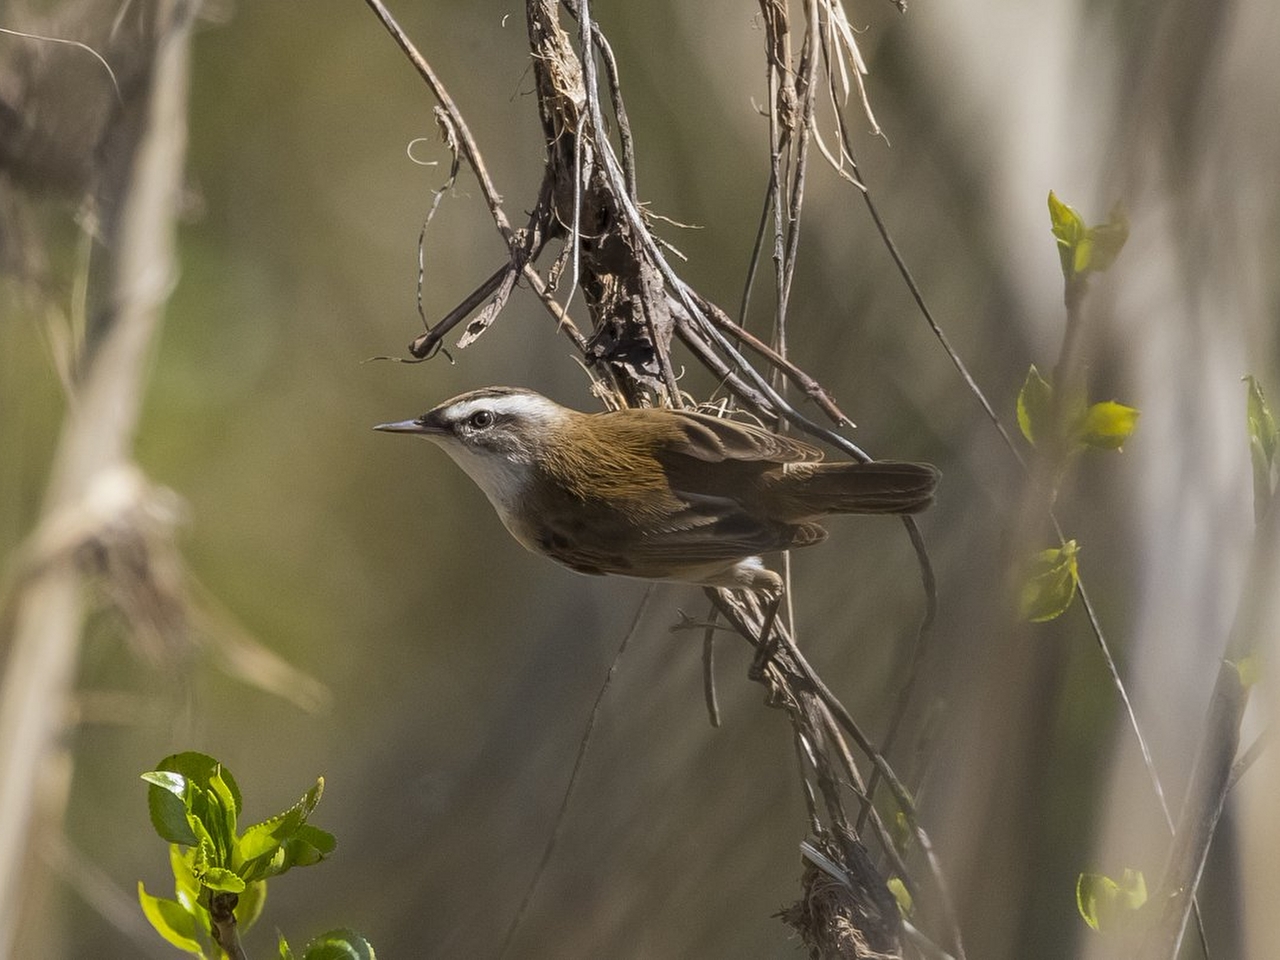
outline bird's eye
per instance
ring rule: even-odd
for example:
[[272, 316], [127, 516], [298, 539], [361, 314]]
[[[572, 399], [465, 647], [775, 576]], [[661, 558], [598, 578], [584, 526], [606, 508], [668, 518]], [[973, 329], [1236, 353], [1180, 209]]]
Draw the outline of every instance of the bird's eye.
[[475, 429], [484, 429], [492, 425], [495, 419], [492, 411], [486, 410], [479, 410], [471, 415], [468, 419], [469, 425]]

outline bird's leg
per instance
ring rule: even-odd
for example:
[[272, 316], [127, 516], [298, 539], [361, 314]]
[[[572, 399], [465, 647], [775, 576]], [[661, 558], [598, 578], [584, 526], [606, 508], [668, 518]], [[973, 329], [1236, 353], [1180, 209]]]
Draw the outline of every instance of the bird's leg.
[[774, 635], [774, 628], [784, 594], [778, 590], [764, 612], [763, 624], [756, 644], [756, 653], [748, 674], [750, 680], [758, 682], [763, 676], [764, 670], [777, 648], [778, 642]]

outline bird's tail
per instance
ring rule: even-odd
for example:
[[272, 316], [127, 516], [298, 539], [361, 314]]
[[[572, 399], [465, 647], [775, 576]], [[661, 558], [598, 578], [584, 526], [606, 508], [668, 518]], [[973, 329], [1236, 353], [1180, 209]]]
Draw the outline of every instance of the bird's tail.
[[787, 489], [787, 500], [810, 516], [851, 513], [864, 514], [904, 514], [920, 512], [931, 504], [940, 473], [930, 464], [890, 461], [866, 462], [824, 462], [789, 465], [792, 482]]

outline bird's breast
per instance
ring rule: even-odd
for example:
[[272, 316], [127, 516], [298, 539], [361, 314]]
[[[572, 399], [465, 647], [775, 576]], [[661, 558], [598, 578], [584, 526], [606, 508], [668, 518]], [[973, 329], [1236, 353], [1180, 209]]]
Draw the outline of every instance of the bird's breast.
[[477, 453], [464, 446], [449, 444], [443, 448], [455, 462], [484, 493], [506, 524], [509, 515], [518, 511], [527, 498], [529, 489], [534, 479], [529, 469], [507, 460]]

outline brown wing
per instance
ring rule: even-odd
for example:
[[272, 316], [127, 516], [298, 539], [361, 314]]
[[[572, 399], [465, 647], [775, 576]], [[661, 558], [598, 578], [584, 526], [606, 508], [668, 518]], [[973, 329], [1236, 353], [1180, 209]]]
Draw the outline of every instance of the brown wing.
[[530, 537], [542, 551], [579, 572], [596, 574], [611, 573], [645, 577], [679, 577], [680, 571], [701, 565], [730, 564], [747, 557], [817, 543], [826, 537], [826, 530], [814, 523], [791, 524], [758, 519], [745, 511], [737, 501], [722, 497], [680, 493], [682, 508], [668, 515], [661, 524], [642, 530], [630, 525], [563, 517], [541, 517]]
[[[579, 571], [623, 573], [637, 576], [677, 578], [680, 570], [701, 565], [731, 564], [746, 557], [819, 542], [826, 534], [817, 524], [783, 522], [751, 507], [765, 474], [779, 471], [782, 464], [817, 462], [824, 456], [816, 447], [748, 425], [703, 414], [664, 410], [631, 410], [597, 415], [617, 419], [609, 425], [620, 452], [638, 450], [626, 492], [640, 479], [651, 483], [645, 499], [661, 500], [661, 511], [619, 512], [610, 501], [575, 502], [572, 510], [546, 511], [557, 526], [569, 523], [573, 529], [547, 530], [548, 536], [534, 538], [545, 551]], [[618, 479], [608, 475], [592, 485], [594, 491]], [[609, 460], [611, 468], [626, 458], [617, 455]], [[601, 468], [600, 460], [587, 466]]]
[[642, 539], [632, 547], [644, 554], [669, 553], [697, 561], [733, 559], [817, 543], [826, 538], [826, 531], [815, 523], [793, 524], [761, 519], [744, 510], [741, 504], [730, 498], [676, 492], [686, 501], [686, 507], [655, 532], [656, 536]]
[[660, 577], [698, 565], [732, 564], [747, 557], [815, 544], [826, 538], [827, 532], [815, 522], [796, 525], [760, 521], [745, 512], [733, 501], [705, 498], [673, 518], [673, 528], [631, 542], [625, 553], [633, 575]]
[[688, 457], [705, 462], [722, 462], [728, 460], [776, 463], [801, 462], [815, 462], [823, 459], [823, 452], [810, 444], [774, 433], [752, 425], [705, 414], [683, 411], [653, 411], [654, 415], [665, 417], [671, 425], [661, 449], [656, 452], [657, 458], [665, 463], [670, 457]]

